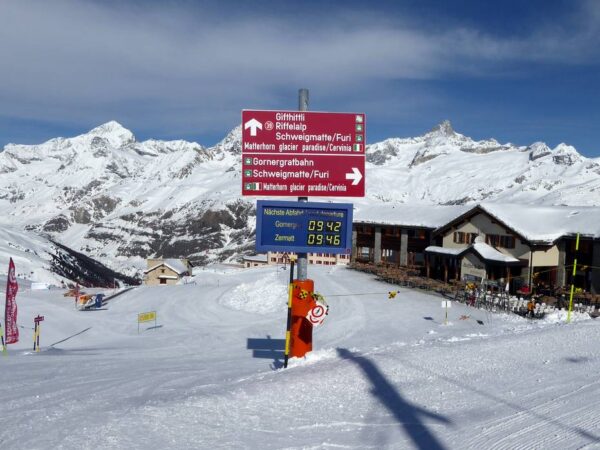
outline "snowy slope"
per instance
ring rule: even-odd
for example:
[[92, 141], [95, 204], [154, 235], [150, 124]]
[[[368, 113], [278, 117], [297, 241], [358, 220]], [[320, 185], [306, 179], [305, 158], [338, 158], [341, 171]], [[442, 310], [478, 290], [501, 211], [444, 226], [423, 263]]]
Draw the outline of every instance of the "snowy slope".
[[[21, 342], [10, 346], [8, 357], [0, 357], [3, 375], [0, 447], [15, 449], [161, 449], [165, 448], [232, 449], [325, 449], [329, 448], [418, 449], [498, 449], [533, 448], [554, 449], [597, 448], [600, 443], [597, 399], [600, 394], [599, 361], [596, 342], [600, 337], [600, 323], [578, 314], [569, 326], [558, 315], [534, 323], [520, 317], [489, 313], [454, 304], [446, 325], [440, 297], [401, 288], [395, 300], [388, 300], [387, 291], [398, 288], [345, 268], [310, 267], [309, 274], [315, 281], [316, 290], [325, 295], [332, 309], [324, 326], [314, 331], [315, 351], [304, 360], [291, 359], [289, 369], [273, 369], [281, 359], [281, 352], [258, 359], [248, 347], [248, 339], [262, 339], [264, 349], [284, 338], [286, 308], [285, 287], [289, 274], [278, 267], [251, 270], [202, 269], [192, 285], [138, 288], [108, 303], [107, 310], [79, 313], [61, 291], [35, 292], [24, 290], [18, 296], [20, 324], [27, 328], [38, 313], [45, 316], [41, 332], [42, 353], [30, 353], [32, 330], [21, 327]], [[157, 310], [159, 328], [147, 323], [138, 336], [136, 319], [139, 312]], [[89, 327], [87, 332], [49, 348], [50, 344]]]
[[56, 253], [48, 241], [38, 236], [34, 233], [4, 226], [0, 228], [0, 260], [3, 264], [0, 267], [0, 279], [5, 278], [7, 274], [9, 258], [12, 258], [15, 264], [16, 272], [17, 277], [23, 281], [27, 280], [31, 280], [39, 282], [59, 285], [62, 278], [58, 276], [52, 271], [51, 264], [52, 256]]
[[180, 141], [165, 142], [152, 140], [137, 143], [131, 133], [115, 122], [109, 122], [83, 135], [68, 139], [58, 138], [36, 146], [8, 145], [0, 155], [0, 221], [11, 226], [31, 229], [51, 236], [70, 247], [96, 258], [128, 274], [139, 273], [147, 256], [153, 255], [177, 257], [195, 255], [196, 261], [204, 259], [203, 253], [213, 250], [216, 255], [228, 251], [227, 243], [233, 233], [237, 249], [248, 239], [247, 218], [250, 206], [240, 202], [231, 186], [239, 184], [237, 172], [230, 170], [236, 161], [235, 156], [216, 147], [209, 151], [197, 144]]
[[[113, 121], [73, 138], [57, 138], [38, 145], [7, 145], [0, 155], [0, 225], [46, 235], [125, 274], [139, 274], [147, 257], [189, 257], [197, 264], [219, 261], [237, 261], [244, 254], [252, 253], [254, 245], [254, 198], [240, 196], [241, 127], [233, 129], [218, 145], [208, 148], [194, 142], [147, 140], [139, 143], [130, 131]], [[354, 201], [358, 212], [379, 210], [377, 217], [397, 205], [466, 205], [482, 201], [536, 204], [600, 205], [600, 162], [580, 156], [573, 147], [563, 144], [551, 149], [539, 141], [525, 148], [492, 140], [475, 141], [454, 131], [448, 121], [421, 136], [410, 138], [394, 138], [367, 146], [366, 198], [345, 200]], [[428, 218], [444, 216], [432, 208], [431, 215], [413, 219], [426, 223]]]

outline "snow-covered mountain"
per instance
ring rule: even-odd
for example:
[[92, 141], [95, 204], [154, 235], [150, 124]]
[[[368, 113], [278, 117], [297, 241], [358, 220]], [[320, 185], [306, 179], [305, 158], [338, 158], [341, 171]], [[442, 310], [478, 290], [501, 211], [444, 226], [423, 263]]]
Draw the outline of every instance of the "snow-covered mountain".
[[[197, 263], [237, 259], [241, 254], [252, 252], [254, 244], [254, 198], [241, 197], [241, 129], [237, 127], [215, 146], [207, 148], [195, 142], [150, 140], [138, 142], [131, 131], [113, 121], [73, 138], [56, 138], [39, 145], [7, 145], [0, 154], [0, 226], [11, 229], [13, 233], [25, 230], [54, 240], [103, 262], [110, 267], [131, 275], [139, 273], [147, 256], [179, 257], [187, 256]], [[506, 202], [583, 205], [600, 205], [600, 161], [582, 156], [572, 147], [562, 143], [552, 150], [541, 141], [525, 147], [499, 143], [493, 139], [477, 141], [455, 132], [447, 120], [420, 137], [390, 139], [367, 146], [366, 198], [352, 199], [357, 206], [392, 203], [461, 204], [495, 200]]]
[[239, 182], [236, 164], [235, 145], [240, 142], [239, 130], [235, 130], [220, 144], [210, 149], [185, 141], [136, 141], [132, 133], [115, 122], [109, 122], [78, 137], [53, 139], [40, 145], [7, 145], [0, 155], [0, 220], [3, 225], [47, 235], [69, 247], [101, 260], [126, 273], [137, 273], [147, 255], [175, 256], [192, 255], [195, 260], [224, 259], [251, 244], [248, 216], [252, 209], [252, 203], [242, 201], [237, 194]]
[[552, 150], [541, 141], [528, 146], [516, 146], [509, 143], [501, 144], [494, 139], [475, 141], [454, 131], [449, 122], [445, 121], [424, 135], [414, 138], [394, 138], [368, 146], [367, 160], [371, 163], [367, 172], [367, 195], [384, 201], [407, 202], [423, 202], [437, 204], [458, 204], [475, 203], [483, 200], [492, 201], [562, 205], [600, 205], [600, 160], [583, 157], [571, 146], [562, 143]]

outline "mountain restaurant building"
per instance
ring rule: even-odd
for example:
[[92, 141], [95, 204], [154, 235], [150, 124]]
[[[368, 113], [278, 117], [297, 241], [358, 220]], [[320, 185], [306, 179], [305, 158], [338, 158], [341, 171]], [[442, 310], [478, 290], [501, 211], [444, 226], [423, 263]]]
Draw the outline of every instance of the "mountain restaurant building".
[[[553, 206], [539, 206], [485, 203], [474, 207], [452, 220], [432, 233], [434, 244], [426, 249], [428, 276], [446, 281], [468, 277], [508, 282], [513, 292], [526, 284], [550, 287], [564, 287], [571, 284], [573, 262], [577, 257], [578, 265], [575, 277], [575, 285], [589, 292], [600, 292], [600, 224], [600, 208]], [[575, 250], [577, 233], [580, 237], [578, 251]]]
[[398, 266], [407, 266], [425, 269], [425, 249], [432, 243], [432, 233], [439, 227], [466, 209], [466, 207], [425, 205], [402, 205], [386, 206], [357, 207], [354, 213], [353, 228], [352, 256], [351, 260], [364, 263], [383, 264]]
[[[443, 207], [437, 206], [389, 208], [387, 217], [370, 212], [372, 224], [358, 212], [353, 231], [353, 261], [418, 267], [424, 276], [448, 282], [466, 279], [475, 280], [487, 279], [509, 283], [512, 293], [524, 286], [537, 286], [559, 288], [569, 286], [573, 280], [575, 285], [587, 292], [600, 293], [600, 208], [589, 207], [542, 206], [484, 203], [470, 207]], [[577, 258], [577, 268], [574, 278], [572, 272], [574, 259]], [[576, 237], [579, 232], [579, 245], [576, 251]], [[398, 215], [392, 219], [396, 208]]]

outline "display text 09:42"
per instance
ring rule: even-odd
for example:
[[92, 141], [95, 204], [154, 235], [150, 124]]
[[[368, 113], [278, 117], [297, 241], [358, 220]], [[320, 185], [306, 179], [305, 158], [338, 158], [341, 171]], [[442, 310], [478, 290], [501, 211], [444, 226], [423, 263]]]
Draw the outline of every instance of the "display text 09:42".
[[307, 245], [312, 246], [340, 246], [341, 242], [340, 232], [342, 227], [342, 221], [332, 221], [310, 220], [308, 226]]
[[320, 232], [324, 231], [329, 232], [340, 232], [342, 225], [342, 221], [331, 221], [313, 220], [308, 221], [308, 231], [316, 231]]

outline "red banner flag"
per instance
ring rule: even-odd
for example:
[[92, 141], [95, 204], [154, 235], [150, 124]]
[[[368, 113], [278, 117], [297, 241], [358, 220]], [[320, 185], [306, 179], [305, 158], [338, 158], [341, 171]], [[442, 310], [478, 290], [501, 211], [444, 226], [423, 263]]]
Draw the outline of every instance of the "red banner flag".
[[17, 323], [17, 312], [16, 295], [18, 291], [18, 284], [16, 279], [14, 262], [13, 262], [12, 257], [9, 262], [9, 268], [8, 272], [6, 293], [5, 314], [6, 340], [5, 344], [10, 344], [17, 343], [19, 338], [19, 333]]

